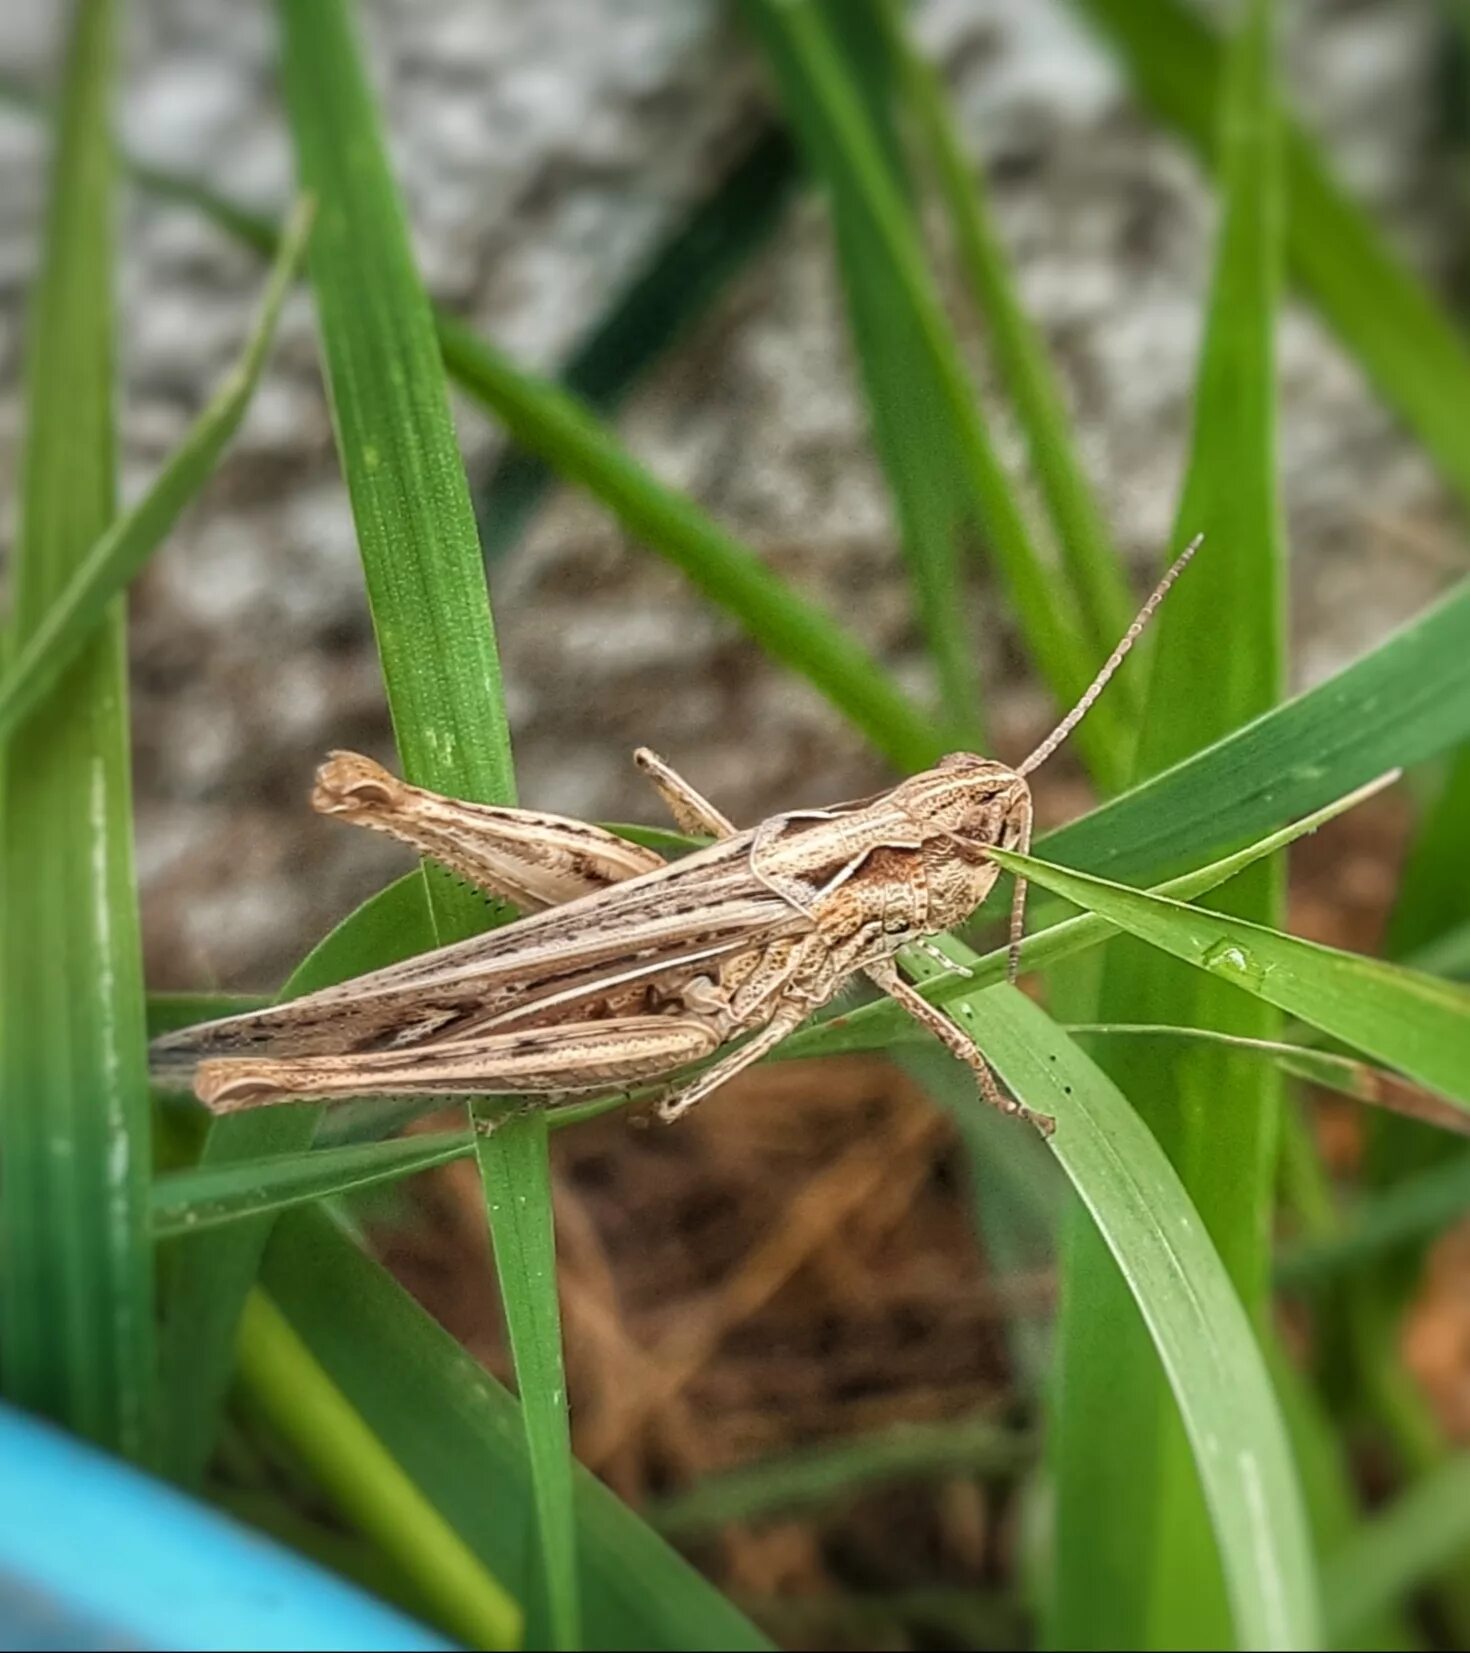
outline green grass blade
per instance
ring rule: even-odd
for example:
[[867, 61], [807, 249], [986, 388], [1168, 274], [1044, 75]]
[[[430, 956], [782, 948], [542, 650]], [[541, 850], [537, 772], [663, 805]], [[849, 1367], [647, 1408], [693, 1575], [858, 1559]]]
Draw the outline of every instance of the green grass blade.
[[[360, 1252], [322, 1212], [306, 1210], [283, 1217], [266, 1265], [265, 1284], [303, 1341], [409, 1476], [495, 1576], [513, 1581], [525, 1570], [524, 1536], [534, 1518], [525, 1436], [515, 1400], [374, 1261]], [[763, 1649], [768, 1645], [741, 1614], [586, 1470], [574, 1469], [574, 1498], [580, 1538], [577, 1555], [588, 1621], [603, 1649]]]
[[1414, 953], [1413, 961], [1417, 967], [1454, 979], [1470, 979], [1470, 920], [1458, 925]]
[[[801, 176], [800, 161], [790, 135], [774, 124], [759, 132], [739, 159], [704, 198], [696, 200], [603, 317], [575, 347], [557, 375], [561, 385], [600, 414], [612, 412], [675, 341], [707, 309], [773, 233]], [[476, 499], [485, 556], [492, 562], [520, 538], [541, 501], [557, 479], [551, 465], [523, 449], [512, 447], [500, 460]]]
[[1035, 1460], [1035, 1440], [985, 1414], [973, 1418], [899, 1424], [857, 1439], [790, 1452], [703, 1479], [693, 1487], [656, 1503], [649, 1512], [652, 1523], [665, 1534], [684, 1536], [847, 1499], [869, 1486], [966, 1474], [996, 1478], [1013, 1476]]
[[1470, 837], [1470, 742], [1451, 757], [1441, 784], [1418, 825], [1413, 843], [1404, 864], [1384, 946], [1389, 956], [1404, 959], [1437, 941], [1443, 934], [1470, 920], [1470, 881], [1464, 877], [1464, 845]]
[[[353, 509], [396, 737], [407, 778], [468, 798], [510, 800], [514, 785], [488, 597], [428, 304], [414, 267], [400, 206], [378, 138], [376, 119], [339, 0], [279, 8], [285, 92], [302, 185], [317, 196], [320, 211], [308, 258], [339, 448]], [[437, 922], [449, 929], [464, 923], [464, 904], [435, 889], [431, 895]]]
[[147, 1000], [147, 1031], [150, 1039], [206, 1021], [261, 1008], [271, 1002], [269, 996], [205, 992], [197, 993], [149, 993]]
[[[991, 347], [1015, 407], [1087, 637], [1099, 660], [1105, 658], [1132, 621], [1135, 606], [1095, 494], [1073, 442], [1065, 402], [1040, 333], [1022, 307], [1001, 237], [993, 223], [984, 176], [971, 165], [948, 107], [940, 77], [911, 41], [897, 0], [879, 0], [874, 13], [903, 76], [908, 104], [930, 155], [952, 226], [960, 262], [978, 310], [989, 324]], [[1120, 716], [1136, 712], [1141, 699], [1127, 675], [1118, 687]]]
[[858, 643], [820, 608], [791, 589], [746, 546], [704, 514], [690, 499], [657, 481], [577, 399], [558, 387], [524, 372], [462, 324], [441, 315], [437, 324], [445, 365], [463, 390], [492, 413], [521, 444], [545, 457], [564, 479], [578, 484], [608, 507], [633, 537], [677, 566], [698, 590], [733, 617], [773, 657], [810, 682], [901, 770], [921, 769], [943, 751], [941, 736]]
[[[521, 1395], [537, 1524], [544, 1546], [545, 1625], [556, 1647], [577, 1646], [580, 1633], [576, 1550], [573, 1538], [573, 1476], [562, 1347], [550, 1186], [548, 1116], [543, 1108], [505, 1117], [489, 1135], [476, 1135], [476, 1153], [486, 1196], [505, 1313]], [[477, 1122], [485, 1130], [490, 1121], [483, 1115]]]
[[[1320, 1576], [1322, 1559], [1337, 1550], [1359, 1521], [1357, 1490], [1341, 1449], [1336, 1423], [1308, 1378], [1292, 1360], [1272, 1326], [1262, 1336], [1268, 1367], [1288, 1432], [1312, 1527]], [[1384, 1614], [1363, 1626], [1360, 1647], [1384, 1653], [1407, 1653], [1418, 1644], [1398, 1615]]]
[[[913, 234], [912, 222], [821, 17], [810, 3], [783, 4], [776, 0], [747, 0], [746, 15], [788, 61], [803, 90], [802, 111], [806, 121], [820, 126], [824, 151], [840, 156], [853, 201], [861, 206], [873, 248], [881, 253], [890, 283], [902, 300], [924, 363], [942, 393], [942, 406], [969, 491], [973, 510], [1005, 582], [1032, 657], [1060, 704], [1071, 706], [1099, 664], [1083, 638], [1075, 613], [1037, 553], [1013, 488], [993, 450], [954, 337]], [[1078, 729], [1079, 748], [1090, 767], [1115, 787], [1122, 782], [1123, 734], [1116, 709], [1101, 703], [1102, 721]]]
[[1085, 875], [999, 849], [995, 859], [1142, 940], [1296, 1016], [1470, 1108], [1470, 988], [1400, 966], [1302, 940], [1263, 926]]
[[[1288, 126], [1283, 144], [1287, 206], [1286, 249], [1291, 271], [1391, 405], [1417, 435], [1462, 499], [1470, 499], [1470, 425], [1463, 412], [1470, 403], [1470, 350], [1461, 332], [1390, 248], [1383, 235], [1332, 176], [1314, 144], [1298, 128]], [[1214, 116], [1222, 80], [1223, 50], [1209, 28], [1179, 0], [1073, 0], [1105, 32], [1119, 50], [1137, 90], [1150, 107], [1209, 160], [1214, 155]]]
[[[1202, 532], [1206, 547], [1155, 622], [1152, 667], [1136, 754], [1139, 776], [1159, 773], [1270, 709], [1280, 696], [1284, 672], [1284, 546], [1275, 475], [1275, 325], [1280, 283], [1282, 203], [1276, 111], [1274, 12], [1267, 0], [1245, 0], [1229, 55], [1220, 113], [1221, 226], [1196, 388], [1192, 448], [1174, 535], [1180, 543]], [[1054, 1437], [1057, 1514], [1053, 1583], [1046, 1634], [1053, 1646], [1154, 1647], [1226, 1645], [1232, 1626], [1221, 1562], [1189, 1445], [1145, 1329], [1129, 1312], [1126, 1288], [1096, 1235], [1081, 1225], [1067, 1247], [1059, 1333], [1060, 1400]], [[1281, 1080], [1279, 1071], [1223, 1044], [1132, 1040], [1099, 1049], [1104, 1066], [1172, 1160], [1251, 1318], [1265, 1306]], [[1209, 976], [1194, 975], [1146, 948], [1124, 943], [1109, 950], [1097, 1000], [1100, 1021], [1210, 1026], [1249, 1039], [1275, 1039], [1281, 1022], [1266, 1001], [1243, 999]], [[1223, 897], [1230, 910], [1267, 924], [1279, 922], [1284, 896], [1283, 867], [1272, 857], [1232, 881]], [[1099, 1572], [1115, 1585], [1099, 1595]], [[1115, 1519], [1126, 1501], [1131, 1519]]]
[[1364, 1264], [1408, 1250], [1414, 1250], [1462, 1218], [1470, 1208], [1470, 1156], [1461, 1151], [1453, 1158], [1434, 1164], [1383, 1189], [1366, 1194], [1353, 1209], [1350, 1219], [1338, 1232], [1325, 1238], [1306, 1240], [1282, 1252], [1275, 1274], [1279, 1284], [1290, 1289], [1307, 1289], [1358, 1269]]
[[1470, 1454], [1453, 1457], [1412, 1486], [1360, 1528], [1325, 1565], [1323, 1583], [1332, 1646], [1354, 1647], [1365, 1622], [1400, 1603], [1470, 1549]]
[[517, 1604], [413, 1483], [315, 1359], [273, 1302], [259, 1290], [251, 1293], [241, 1325], [240, 1373], [254, 1404], [315, 1477], [335, 1506], [394, 1562], [444, 1628], [474, 1648], [511, 1649], [521, 1646], [522, 1615]]
[[155, 1238], [163, 1239], [193, 1234], [299, 1204], [334, 1197], [436, 1168], [473, 1152], [473, 1142], [467, 1132], [436, 1132], [392, 1141], [361, 1143], [194, 1167], [158, 1176], [152, 1188], [152, 1219]]
[[129, 513], [115, 520], [76, 564], [63, 590], [25, 639], [0, 682], [0, 740], [7, 736], [57, 681], [104, 620], [113, 601], [130, 584], [213, 471], [220, 454], [237, 429], [256, 387], [284, 300], [296, 273], [310, 228], [312, 207], [302, 202], [288, 222], [255, 325], [242, 356], [147, 493]]
[[[961, 539], [968, 515], [968, 492], [941, 381], [925, 351], [922, 330], [867, 210], [849, 151], [825, 122], [802, 68], [767, 0], [746, 7], [784, 105], [828, 202], [851, 339], [866, 397], [871, 432], [892, 498], [916, 608], [934, 666], [947, 738], [952, 745], [982, 748], [975, 638], [961, 574]], [[827, 29], [819, 36], [833, 73], [850, 82], [877, 161], [899, 200], [909, 198], [902, 158], [891, 123], [892, 65], [869, 9], [837, 2], [820, 7]], [[904, 211], [911, 258], [922, 263], [922, 245], [912, 212]]]
[[[97, 634], [72, 664], [48, 701], [0, 753], [0, 912], [0, 1152], [5, 1178], [0, 1210], [0, 1386], [10, 1401], [51, 1415], [115, 1451], [148, 1461], [155, 1451], [153, 1255], [147, 1232], [147, 1187], [151, 1158], [141, 961], [132, 851], [124, 609], [114, 602]], [[7, 660], [24, 647], [112, 517], [115, 507], [113, 407], [112, 183], [109, 107], [114, 20], [108, 0], [82, 0], [72, 8], [41, 263], [31, 302], [27, 368], [27, 424]]]
[[[1244, 1647], [1315, 1648], [1321, 1643], [1310, 1540], [1288, 1442], [1256, 1339], [1226, 1270], [1172, 1165], [1118, 1089], [1038, 1006], [1012, 987], [1000, 986], [973, 994], [950, 1009], [1024, 1104], [1057, 1120], [1052, 1147], [1113, 1257], [1152, 1338], [1185, 1425], [1218, 1544], [1233, 1621], [1233, 1643]], [[942, 967], [920, 954], [911, 962], [914, 975], [928, 978]], [[945, 939], [939, 948], [959, 963], [973, 962], [968, 951]]]
[[[428, 302], [413, 264], [406, 227], [343, 0], [322, 0], [307, 8], [285, 0], [278, 6], [285, 97], [302, 185], [318, 195], [323, 209], [310, 260], [341, 461], [352, 502], [395, 735], [407, 777], [465, 799], [513, 803], [514, 783], [496, 649], [480, 551]], [[536, 1482], [540, 1558], [547, 1585], [548, 1641], [558, 1648], [576, 1648], [581, 1637], [570, 1488], [570, 1441], [561, 1355], [544, 1120], [528, 1115], [509, 1119], [479, 1145], [495, 1255]], [[429, 907], [438, 940], [453, 941], [484, 926], [485, 903], [439, 870], [425, 867]], [[506, 1221], [504, 1195], [513, 1186], [515, 1220]]]
[[[1389, 956], [1439, 974], [1454, 975], [1456, 937], [1470, 936], [1470, 881], [1464, 874], [1464, 846], [1470, 839], [1470, 747], [1468, 743], [1449, 759], [1439, 787], [1424, 812], [1403, 865], [1383, 949]], [[1367, 1139], [1364, 1180], [1373, 1188], [1385, 1188], [1442, 1160], [1455, 1150], [1442, 1136], [1402, 1125], [1396, 1120], [1375, 1119]], [[1379, 1270], [1375, 1288], [1391, 1303], [1400, 1303], [1417, 1279], [1417, 1258], [1411, 1252], [1394, 1258], [1386, 1271]]]
[[1394, 1115], [1432, 1124], [1443, 1131], [1470, 1135], [1470, 1114], [1432, 1092], [1413, 1085], [1388, 1070], [1357, 1059], [1288, 1042], [1239, 1035], [1208, 1028], [1164, 1024], [1068, 1023], [1066, 1029], [1073, 1037], [1096, 1037], [1104, 1040], [1137, 1039], [1219, 1047], [1245, 1059]]

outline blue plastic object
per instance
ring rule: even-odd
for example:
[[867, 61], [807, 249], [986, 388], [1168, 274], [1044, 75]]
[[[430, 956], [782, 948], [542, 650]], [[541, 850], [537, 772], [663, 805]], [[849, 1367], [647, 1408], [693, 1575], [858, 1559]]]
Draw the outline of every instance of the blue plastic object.
[[325, 1571], [173, 1489], [24, 1414], [0, 1405], [0, 1649], [361, 1649], [446, 1650], [454, 1644]]

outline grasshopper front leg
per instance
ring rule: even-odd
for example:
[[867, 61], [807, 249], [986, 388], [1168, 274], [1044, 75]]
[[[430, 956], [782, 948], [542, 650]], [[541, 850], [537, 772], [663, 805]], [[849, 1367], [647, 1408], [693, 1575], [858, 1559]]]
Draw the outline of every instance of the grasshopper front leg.
[[312, 801], [315, 810], [393, 836], [480, 888], [529, 913], [560, 905], [666, 864], [657, 853], [625, 841], [598, 827], [552, 814], [459, 801], [403, 782], [366, 756], [336, 751], [318, 771]]
[[948, 1016], [921, 996], [902, 976], [896, 963], [888, 960], [869, 967], [866, 972], [868, 977], [975, 1073], [982, 1096], [991, 1105], [1000, 1111], [1026, 1120], [1049, 1138], [1055, 1131], [1055, 1122], [1050, 1116], [1037, 1114], [1003, 1092], [982, 1052]]

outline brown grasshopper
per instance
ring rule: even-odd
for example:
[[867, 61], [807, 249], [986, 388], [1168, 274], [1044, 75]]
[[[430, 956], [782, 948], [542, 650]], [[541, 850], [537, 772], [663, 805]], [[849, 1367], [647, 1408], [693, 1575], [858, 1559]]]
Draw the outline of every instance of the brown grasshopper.
[[[198, 1097], [217, 1114], [299, 1098], [494, 1093], [557, 1096], [622, 1089], [662, 1081], [693, 1064], [709, 1064], [668, 1091], [658, 1111], [670, 1121], [779, 1044], [860, 971], [974, 1070], [986, 1100], [1049, 1131], [1052, 1124], [1002, 1093], [984, 1057], [960, 1029], [902, 978], [895, 955], [969, 918], [999, 877], [989, 848], [1029, 849], [1033, 801], [1026, 777], [1049, 758], [1089, 710], [1198, 546], [1196, 538], [1172, 566], [1076, 706], [1018, 768], [959, 752], [877, 796], [826, 808], [785, 812], [743, 832], [645, 748], [635, 757], [682, 830], [717, 840], [673, 864], [596, 826], [552, 815], [453, 800], [401, 782], [369, 758], [338, 752], [318, 771], [314, 808], [391, 835], [529, 915], [493, 931], [284, 1004], [196, 1026], [154, 1042], [155, 1073], [165, 1081], [191, 1072]], [[1024, 921], [1025, 884], [1017, 882], [1011, 922], [1012, 980]]]

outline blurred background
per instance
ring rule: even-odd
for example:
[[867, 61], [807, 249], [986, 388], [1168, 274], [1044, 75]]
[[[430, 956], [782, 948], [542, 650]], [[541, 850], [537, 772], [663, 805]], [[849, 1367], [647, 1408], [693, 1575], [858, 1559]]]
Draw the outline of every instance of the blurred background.
[[[803, 179], [757, 54], [730, 9], [711, 0], [363, 0], [359, 18], [424, 276], [433, 296], [527, 366], [556, 374], [625, 307], [671, 245], [718, 242], [710, 273], [655, 304], [598, 362], [627, 445], [833, 612], [920, 697], [929, 671], [853, 361], [824, 203]], [[639, 1504], [713, 1470], [899, 1422], [1015, 1411], [1017, 1341], [1043, 1334], [1053, 1288], [1047, 1265], [994, 1278], [976, 1240], [953, 1124], [929, 1109], [913, 1076], [875, 1058], [765, 1069], [675, 1132], [634, 1132], [621, 1116], [559, 1138], [559, 1226], [578, 1454]], [[334, 450], [308, 296], [293, 296], [261, 387], [218, 474], [134, 589], [131, 610], [139, 864], [151, 985], [270, 990], [328, 926], [407, 864], [393, 846], [312, 818], [306, 803], [312, 767], [331, 746], [392, 752], [349, 512]], [[1083, 456], [1140, 591], [1160, 562], [1176, 504], [1215, 227], [1214, 192], [1189, 150], [1137, 104], [1115, 59], [1066, 0], [919, 0], [916, 37], [943, 70], [970, 154], [989, 176], [998, 225], [1066, 388]], [[633, 745], [652, 744], [739, 822], [888, 785], [892, 775], [815, 692], [771, 662], [588, 500], [559, 486], [522, 512], [502, 433], [464, 406], [460, 436], [481, 504], [523, 801], [594, 820], [661, 821], [629, 762]], [[1292, 550], [1292, 688], [1319, 682], [1427, 604], [1461, 568], [1458, 522], [1422, 448], [1397, 425], [1314, 314], [1289, 298], [1280, 328], [1280, 463]], [[1005, 1492], [1008, 1456], [1032, 1448], [1010, 1429], [976, 1441], [999, 1478], [940, 1477], [725, 1531], [697, 1556], [742, 1601], [826, 1594], [828, 1617], [783, 1626], [790, 1642], [1004, 1644], [1007, 1611], [945, 1596], [950, 1583], [1012, 1574], [1025, 1512]], [[1452, 12], [1423, 0], [1300, 0], [1280, 8], [1294, 109], [1402, 254], [1454, 306], [1466, 294], [1465, 65]], [[128, 7], [119, 117], [136, 157], [201, 177], [229, 198], [275, 212], [292, 187], [266, 8], [141, 0]], [[260, 282], [260, 262], [190, 210], [129, 190], [120, 240], [123, 497], [134, 499], [235, 359]], [[373, 1207], [384, 1257], [451, 1329], [502, 1370], [478, 1179], [463, 1164]], [[43, 137], [32, 115], [0, 102], [0, 538], [13, 536], [22, 319], [44, 206]], [[1390, 797], [1327, 832], [1297, 867], [1292, 930], [1371, 950], [1391, 896], [1407, 818]], [[1409, 1326], [1408, 1356], [1453, 1437], [1470, 1434], [1470, 1243], [1450, 1237]], [[975, 640], [995, 755], [1016, 759], [1054, 719], [973, 559]], [[43, 86], [57, 47], [51, 0], [6, 0], [0, 63], [13, 84]], [[920, 1602], [860, 1626], [841, 1620], [840, 1587], [853, 1578]], [[1064, 756], [1037, 791], [1042, 825], [1077, 814], [1090, 794]], [[994, 429], [1004, 457], [1020, 451], [1001, 414]]]

